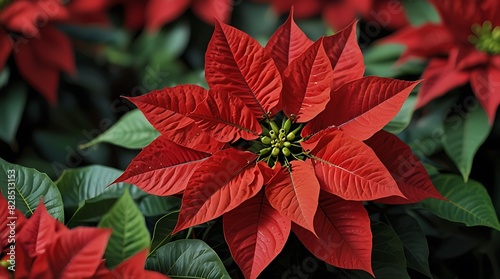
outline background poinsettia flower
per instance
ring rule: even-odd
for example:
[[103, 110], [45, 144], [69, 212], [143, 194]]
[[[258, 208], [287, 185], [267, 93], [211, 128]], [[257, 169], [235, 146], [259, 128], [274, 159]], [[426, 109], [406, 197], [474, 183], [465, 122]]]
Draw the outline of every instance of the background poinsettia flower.
[[328, 25], [335, 30], [339, 30], [347, 26], [359, 16], [366, 20], [375, 21], [387, 28], [396, 29], [409, 25], [401, 3], [391, 0], [328, 0], [330, 1], [321, 0], [254, 0], [258, 2], [271, 2], [274, 9], [277, 13], [282, 14], [288, 13], [293, 5], [294, 6], [296, 18], [309, 18], [321, 14]]
[[[364, 67], [362, 55], [356, 40], [356, 24], [352, 24], [338, 33], [312, 43], [290, 17], [271, 38], [265, 48], [247, 34], [218, 21], [206, 53], [205, 76], [210, 90], [194, 85], [182, 85], [155, 91], [139, 97], [129, 98], [144, 114], [153, 126], [162, 134], [141, 152], [115, 182], [129, 182], [154, 195], [169, 195], [182, 193], [182, 205], [174, 233], [223, 216], [224, 234], [233, 257], [247, 278], [256, 278], [283, 249], [291, 229], [315, 256], [337, 267], [363, 270], [373, 275], [371, 264], [372, 239], [368, 215], [362, 201], [387, 201], [391, 203], [411, 203], [430, 197], [441, 199], [425, 170], [407, 146], [393, 135], [379, 131], [396, 115], [405, 100], [417, 83], [378, 77], [363, 77]], [[413, 160], [403, 172], [395, 163], [400, 158]], [[173, 132], [179, 135], [174, 141], [169, 138]]]
[[232, 10], [232, 0], [150, 0], [146, 1], [140, 0], [114, 0], [115, 3], [123, 4], [125, 8], [125, 25], [131, 29], [138, 29], [145, 26], [148, 30], [153, 31], [158, 29], [162, 26], [174, 20], [180, 16], [189, 8], [203, 21], [212, 24], [216, 18], [223, 21], [228, 21]]
[[51, 104], [55, 104], [57, 100], [57, 90], [59, 82], [60, 73], [65, 72], [71, 74], [75, 74], [74, 55], [70, 40], [56, 28], [56, 24], [69, 20], [69, 12], [58, 0], [42, 1], [26, 1], [18, 0], [9, 2], [0, 12], [0, 68], [4, 65], [11, 54], [13, 55], [20, 73], [23, 78]]
[[[107, 269], [102, 259], [111, 233], [110, 229], [79, 227], [72, 229], [67, 228], [49, 214], [42, 199], [32, 216], [27, 221], [21, 213], [17, 214], [16, 225], [17, 234], [15, 239], [16, 257], [15, 278], [31, 278], [35, 279], [54, 278], [150, 278], [169, 278], [159, 273], [143, 269], [148, 251], [144, 250], [124, 261], [112, 270]], [[3, 220], [7, 220], [8, 206], [7, 201], [0, 196], [0, 212], [5, 212]], [[8, 231], [9, 227], [5, 225], [1, 229], [0, 233], [3, 237]]]
[[422, 107], [430, 101], [446, 93], [454, 88], [470, 83], [474, 93], [486, 112], [491, 124], [494, 120], [497, 108], [500, 103], [500, 45], [498, 38], [500, 31], [500, 2], [491, 0], [485, 1], [474, 0], [450, 1], [432, 0], [442, 17], [442, 24], [427, 24], [420, 27], [408, 27], [384, 40], [387, 43], [393, 42], [405, 44], [407, 48], [399, 61], [404, 61], [411, 57], [429, 58], [429, 63], [423, 74], [424, 81], [418, 96], [417, 107]]

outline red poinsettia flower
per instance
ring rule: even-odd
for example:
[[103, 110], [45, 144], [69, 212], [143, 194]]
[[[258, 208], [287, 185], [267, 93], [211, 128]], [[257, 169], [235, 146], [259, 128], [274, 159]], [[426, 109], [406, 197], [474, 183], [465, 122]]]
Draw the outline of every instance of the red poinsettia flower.
[[2, 1], [0, 7], [0, 69], [4, 66], [11, 53], [14, 57], [18, 68], [21, 75], [33, 88], [39, 92], [52, 104], [57, 103], [57, 89], [61, 72], [74, 73], [75, 69], [72, 46], [70, 40], [55, 27], [56, 24], [68, 19], [69, 14], [67, 9], [58, 1], [54, 0], [45, 1], [37, 0], [15, 0], [11, 1]]
[[427, 24], [417, 28], [411, 27], [404, 29], [388, 38], [385, 42], [396, 42], [405, 44], [408, 48], [400, 60], [405, 60], [412, 56], [431, 59], [423, 75], [424, 80], [418, 98], [419, 107], [457, 87], [470, 83], [476, 97], [487, 113], [490, 123], [493, 122], [500, 100], [500, 2], [493, 0], [482, 1], [478, 0], [448, 1], [432, 0], [441, 15], [442, 23], [438, 24]]
[[123, 3], [125, 10], [125, 25], [131, 29], [137, 29], [145, 26], [148, 30], [153, 31], [170, 22], [177, 18], [181, 15], [190, 7], [199, 18], [208, 23], [213, 24], [216, 18], [223, 21], [228, 21], [232, 10], [232, 0], [151, 0], [147, 1], [141, 0], [111, 0], [117, 3]]
[[371, 263], [372, 239], [368, 216], [362, 201], [378, 201], [388, 203], [413, 203], [428, 197], [440, 198], [425, 170], [408, 146], [395, 136], [381, 130], [397, 113], [408, 95], [418, 83], [378, 77], [363, 77], [364, 66], [361, 52], [357, 44], [354, 24], [334, 35], [311, 42], [290, 17], [271, 38], [265, 48], [245, 33], [218, 21], [206, 53], [206, 78], [211, 90], [193, 85], [184, 85], [153, 91], [143, 96], [131, 98], [161, 135], [142, 151], [116, 181], [127, 181], [154, 195], [170, 195], [183, 193], [182, 204], [175, 232], [223, 216], [224, 234], [232, 255], [247, 278], [256, 278], [284, 247], [291, 229], [315, 256], [337, 267], [364, 270], [372, 274]]
[[260, 2], [271, 2], [275, 11], [280, 14], [284, 14], [289, 12], [293, 5], [295, 8], [295, 14], [297, 18], [308, 18], [320, 14], [322, 14], [327, 23], [335, 30], [339, 30], [349, 25], [355, 19], [360, 15], [366, 20], [373, 20], [387, 28], [396, 29], [409, 25], [402, 5], [399, 1], [391, 0], [300, 0], [254, 0]]
[[[6, 256], [7, 270], [10, 265], [8, 256], [10, 245], [14, 245], [15, 251], [15, 278], [22, 279], [26, 278], [30, 279], [75, 278], [97, 278], [104, 279], [127, 278], [169, 278], [156, 272], [144, 270], [144, 265], [147, 255], [147, 250], [142, 251], [123, 262], [112, 270], [106, 268], [102, 259], [112, 230], [107, 229], [80, 227], [70, 230], [51, 216], [48, 212], [43, 202], [40, 202], [34, 214], [27, 221], [22, 214], [17, 214], [16, 225], [15, 243], [9, 243], [1, 255]], [[7, 215], [7, 202], [0, 194], [0, 210]], [[1, 227], [0, 232], [2, 236], [9, 232], [10, 228], [6, 225]], [[10, 220], [6, 216], [2, 216], [4, 220]], [[9, 273], [2, 268], [2, 272]], [[7, 238], [1, 238], [4, 246], [3, 240]]]

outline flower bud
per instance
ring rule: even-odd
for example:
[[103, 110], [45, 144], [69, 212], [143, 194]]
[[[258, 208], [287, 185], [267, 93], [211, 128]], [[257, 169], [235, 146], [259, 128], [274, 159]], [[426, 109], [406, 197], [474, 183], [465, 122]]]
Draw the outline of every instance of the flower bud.
[[261, 138], [261, 141], [262, 143], [267, 145], [271, 144], [272, 139], [269, 137], [265, 136]]
[[285, 146], [282, 150], [282, 152], [285, 156], [289, 156], [291, 154], [290, 150], [286, 147]]
[[262, 149], [259, 151], [260, 155], [265, 155], [271, 151], [272, 147], [270, 147]]
[[277, 124], [272, 121], [269, 122], [270, 126], [276, 135], [277, 134], [279, 133], [279, 129], [277, 125]]
[[290, 119], [287, 119], [284, 124], [282, 128], [285, 130], [285, 133], [288, 133], [291, 127], [292, 123]]
[[277, 147], [274, 147], [272, 151], [272, 156], [277, 157], [279, 155], [280, 151], [281, 150]]

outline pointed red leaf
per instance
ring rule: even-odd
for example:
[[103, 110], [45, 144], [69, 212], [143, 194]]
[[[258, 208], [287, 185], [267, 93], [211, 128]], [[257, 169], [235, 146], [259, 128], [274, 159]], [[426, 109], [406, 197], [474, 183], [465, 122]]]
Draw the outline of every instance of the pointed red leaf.
[[47, 247], [47, 253], [54, 278], [91, 278], [96, 271], [101, 262], [102, 257], [106, 248], [108, 240], [112, 232], [108, 229], [101, 229], [93, 228], [79, 227], [72, 230], [65, 231], [58, 235], [56, 239]]
[[[154, 31], [160, 29], [163, 25], [172, 21], [181, 16], [184, 12], [189, 6], [191, 1], [189, 0], [149, 0], [145, 8], [145, 17], [147, 29], [150, 31]], [[136, 13], [141, 12], [136, 10], [135, 10]]]
[[199, 18], [208, 23], [214, 23], [217, 19], [224, 22], [228, 22], [230, 18], [231, 13], [233, 6], [232, 0], [193, 0], [192, 5], [192, 10]]
[[408, 145], [402, 141], [396, 136], [384, 131], [380, 131], [364, 142], [371, 147], [381, 161], [387, 168], [398, 185], [401, 191], [407, 199], [399, 197], [388, 197], [376, 201], [391, 204], [398, 204], [415, 203], [430, 197], [440, 199], [444, 199], [434, 186], [424, 167], [413, 153]]
[[49, 68], [53, 68], [57, 70], [72, 74], [76, 71], [75, 67], [73, 49], [70, 39], [63, 33], [54, 27], [48, 26], [40, 29], [40, 38], [34, 38], [29, 41], [31, 48], [34, 52], [34, 54], [39, 62]]
[[265, 189], [266, 196], [272, 206], [281, 214], [297, 224], [314, 233], [314, 229], [313, 222], [317, 207], [320, 188], [320, 186], [314, 174], [314, 170], [309, 160], [305, 161], [296, 160], [291, 162], [291, 170], [283, 166], [271, 180]]
[[428, 23], [418, 27], [410, 26], [404, 28], [385, 38], [381, 42], [382, 44], [389, 43], [395, 43], [402, 44], [406, 46], [405, 52], [401, 56], [398, 61], [398, 63], [402, 63], [413, 57], [428, 58], [447, 54], [450, 49], [454, 47], [456, 42], [454, 41], [453, 36], [446, 27], [441, 24]]
[[315, 172], [322, 189], [346, 200], [363, 201], [373, 200], [391, 196], [403, 196], [396, 183], [386, 168], [378, 158], [376, 154], [364, 143], [348, 135], [343, 131], [332, 129], [325, 133], [319, 134], [321, 137], [316, 144], [315, 148], [310, 152]]
[[155, 90], [145, 95], [133, 98], [129, 98], [143, 113], [150, 123], [162, 134], [170, 138], [170, 140], [182, 146], [209, 153], [213, 153], [221, 149], [224, 144], [218, 142], [200, 129], [193, 120], [186, 116], [194, 111], [198, 105], [204, 101], [209, 92], [200, 86], [192, 85], [181, 85], [174, 87]]
[[457, 52], [452, 51], [448, 59], [438, 58], [431, 59], [426, 68], [422, 76], [423, 80], [421, 88], [418, 94], [416, 108], [420, 108], [422, 107], [431, 101], [447, 93], [454, 88], [467, 84], [471, 79], [471, 73], [468, 71], [464, 71], [457, 69], [456, 64]]
[[265, 48], [271, 56], [280, 72], [283, 73], [286, 68], [289, 64], [303, 53], [306, 49], [310, 47], [313, 43], [297, 25], [293, 19], [293, 9], [291, 9], [287, 21], [279, 27], [266, 44]]
[[212, 154], [224, 148], [225, 143], [216, 140], [199, 128], [194, 121], [186, 126], [178, 129], [164, 132], [161, 134], [171, 141], [181, 146], [195, 150]]
[[[56, 278], [55, 273], [54, 275], [50, 267], [50, 257], [48, 254], [44, 253], [44, 254], [39, 255], [35, 258], [33, 258], [33, 262], [31, 267], [29, 270], [29, 278], [44, 279], [49, 279]], [[17, 273], [17, 269], [16, 272], [16, 276], [20, 276]], [[20, 278], [28, 278], [26, 277], [17, 277]]]
[[135, 157], [121, 176], [116, 179], [113, 183], [122, 182], [127, 182], [136, 185], [144, 191], [154, 195], [165, 196], [176, 194], [183, 191], [186, 187], [192, 174], [210, 155], [206, 153], [183, 147], [172, 142], [165, 136], [161, 135], [146, 147]]
[[331, 100], [323, 113], [308, 124], [302, 131], [303, 135], [308, 135], [316, 133], [330, 126], [335, 125], [352, 136], [360, 140], [365, 140], [384, 127], [398, 113], [406, 99], [418, 82], [411, 82], [387, 78], [373, 77], [367, 77], [350, 82], [332, 92]]
[[365, 68], [363, 56], [357, 41], [356, 30], [357, 21], [355, 21], [337, 33], [333, 35], [324, 38], [323, 43], [327, 55], [330, 60], [332, 66], [334, 79], [332, 81], [331, 88], [335, 89], [343, 85], [348, 82], [361, 78], [364, 74]]
[[488, 67], [479, 68], [471, 74], [471, 85], [473, 89], [475, 95], [482, 106], [486, 112], [490, 125], [494, 122], [498, 107], [500, 103], [500, 97], [498, 93], [500, 90], [500, 63], [499, 66], [491, 65], [486, 66]]
[[12, 45], [9, 39], [7, 31], [6, 33], [3, 29], [1, 30], [0, 31], [0, 68], [4, 68], [4, 66], [11, 53], [12, 49]]
[[[449, 29], [451, 34], [467, 46], [470, 43], [468, 37], [470, 34], [470, 28], [475, 23], [481, 23], [487, 20], [493, 21], [495, 26], [499, 23], [497, 14], [494, 13], [498, 11], [498, 3], [495, 1], [469, 1], [465, 0], [455, 1], [432, 0], [432, 2], [437, 9], [443, 22], [443, 26], [445, 26]], [[487, 16], [493, 12], [494, 16]]]
[[206, 222], [216, 218], [240, 205], [241, 203], [257, 194], [263, 186], [263, 177], [258, 166], [255, 162], [257, 155], [249, 152], [245, 152], [230, 148], [216, 153], [208, 159], [194, 172], [184, 193], [178, 221], [174, 231], [176, 233], [186, 228]]
[[[15, 253], [16, 251], [16, 267], [15, 274], [16, 278], [29, 278], [29, 277], [32, 272], [32, 268], [34, 259], [28, 255], [28, 251], [27, 250], [23, 245], [21, 241], [17, 240]], [[49, 273], [50, 275], [50, 272], [46, 272]]]
[[322, 112], [330, 99], [330, 86], [333, 76], [331, 65], [323, 47], [322, 38], [310, 47], [299, 57], [291, 62], [284, 72], [282, 100], [283, 110], [289, 118], [293, 114], [296, 116], [297, 122], [302, 123], [309, 121]]
[[318, 209], [314, 220], [314, 224], [318, 237], [301, 227], [292, 223], [292, 229], [299, 239], [310, 252], [320, 259], [336, 267], [347, 269], [358, 269], [363, 270], [373, 275], [371, 266], [372, 236], [369, 217], [361, 202], [346, 201], [339, 198], [334, 195], [322, 191], [320, 195]]
[[250, 279], [256, 278], [282, 250], [288, 238], [291, 228], [291, 224], [290, 220], [284, 217], [270, 205], [265, 196], [263, 191], [249, 199], [233, 210], [223, 215], [224, 235], [232, 256], [244, 274], [245, 278]]
[[44, 253], [49, 243], [53, 241], [54, 234], [56, 231], [57, 220], [52, 217], [48, 212], [42, 199], [34, 213], [17, 236], [17, 240], [22, 243], [30, 257], [34, 258]]
[[240, 98], [251, 110], [257, 118], [261, 119], [265, 113], [272, 111], [278, 105], [282, 86], [280, 74], [271, 57], [258, 42], [245, 33], [232, 27], [220, 22], [216, 22], [215, 30], [207, 49], [205, 63], [205, 74], [207, 82], [212, 90], [227, 92]]
[[[14, 57], [20, 73], [22, 77], [52, 105], [57, 104], [57, 90], [59, 82], [60, 71], [48, 65], [46, 65], [40, 62], [31, 44], [29, 43], [18, 45], [18, 51], [14, 51]], [[40, 39], [38, 38], [34, 38], [33, 40]]]
[[257, 139], [262, 132], [262, 129], [257, 119], [243, 101], [237, 97], [228, 94], [224, 92], [214, 91], [210, 91], [206, 99], [198, 105], [194, 112], [187, 116], [194, 120], [198, 127], [215, 139], [222, 142], [234, 142], [242, 138], [248, 140]]
[[140, 96], [127, 99], [134, 103], [140, 109], [151, 124], [161, 133], [177, 130], [187, 126], [194, 121], [185, 116], [192, 112], [207, 97], [208, 91], [201, 87], [196, 85], [180, 85], [174, 87], [151, 91], [150, 93]]

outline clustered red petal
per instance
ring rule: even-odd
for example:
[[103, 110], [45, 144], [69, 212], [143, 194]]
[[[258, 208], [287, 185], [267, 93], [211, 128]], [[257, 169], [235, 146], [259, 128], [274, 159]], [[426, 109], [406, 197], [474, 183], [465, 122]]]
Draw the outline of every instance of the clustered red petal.
[[5, 64], [9, 56], [13, 55], [21, 75], [31, 86], [41, 94], [52, 104], [57, 103], [57, 89], [61, 72], [73, 74], [75, 70], [73, 49], [70, 40], [56, 28], [56, 24], [70, 20], [73, 13], [58, 0], [38, 1], [13, 1], [0, 11], [0, 69]]
[[69, 38], [57, 28], [57, 25], [63, 24], [109, 24], [109, 20], [106, 14], [107, 9], [116, 5], [124, 5], [125, 15], [125, 25], [129, 28], [135, 29], [145, 27], [150, 31], [155, 31], [165, 24], [182, 15], [189, 6], [200, 18], [209, 23], [213, 23], [216, 17], [224, 22], [228, 20], [232, 9], [231, 0], [147, 0], [73, 0], [69, 1], [57, 0], [12, 0], [7, 2], [6, 7], [0, 7], [0, 70], [6, 64], [9, 57], [13, 56], [21, 76], [52, 105], [57, 104], [57, 90], [61, 73], [75, 74], [76, 71], [72, 44]]
[[[15, 209], [15, 218], [8, 214], [10, 208], [6, 199], [0, 194], [0, 209], [2, 220], [0, 231], [2, 238], [2, 250], [6, 258], [0, 260], [8, 262], [12, 247], [15, 247], [15, 278], [27, 279], [78, 278], [96, 278], [103, 279], [126, 278], [145, 278], [168, 279], [169, 277], [156, 272], [145, 270], [144, 266], [148, 253], [146, 249], [129, 258], [111, 270], [106, 267], [103, 257], [111, 233], [110, 229], [79, 227], [71, 230], [55, 219], [49, 214], [42, 200], [30, 219], [26, 219], [23, 214]], [[7, 278], [11, 278], [7, 269], [3, 265], [0, 269], [0, 274], [5, 274]], [[9, 242], [8, 234], [15, 235], [15, 243]], [[14, 222], [15, 225], [9, 226], [9, 222]], [[16, 234], [10, 231], [15, 228]]]
[[417, 107], [422, 107], [432, 100], [441, 96], [455, 88], [469, 83], [479, 102], [486, 112], [490, 123], [494, 120], [497, 109], [500, 103], [500, 53], [488, 53], [474, 45], [474, 29], [486, 23], [494, 28], [500, 26], [500, 2], [493, 0], [473, 0], [455, 1], [433, 0], [432, 2], [440, 13], [443, 23], [435, 24], [430, 23], [419, 27], [407, 27], [385, 39], [385, 43], [402, 43], [408, 47], [399, 61], [404, 61], [411, 57], [417, 57], [429, 59], [429, 63], [423, 74], [424, 80], [418, 96]]
[[[342, 268], [364, 270], [373, 275], [371, 265], [372, 239], [369, 216], [363, 205], [363, 201], [387, 202], [392, 204], [417, 202], [428, 197], [443, 199], [432, 184], [427, 173], [410, 148], [395, 136], [381, 130], [398, 112], [406, 98], [418, 83], [378, 77], [364, 77], [363, 57], [356, 41], [355, 22], [336, 34], [311, 42], [290, 17], [271, 38], [265, 49], [247, 34], [218, 21], [206, 55], [206, 76], [210, 90], [192, 85], [183, 85], [154, 91], [148, 94], [130, 99], [162, 135], [143, 150], [115, 182], [130, 182], [155, 195], [183, 194], [176, 232], [223, 216], [224, 234], [232, 255], [246, 278], [256, 278], [282, 250], [292, 230], [311, 253], [330, 264]], [[268, 166], [261, 158], [262, 153], [249, 150], [248, 143], [260, 143], [257, 139], [264, 139], [264, 123], [277, 126], [272, 120], [280, 116], [286, 128], [286, 121], [293, 121], [294, 127], [304, 125], [296, 148], [303, 150], [301, 157], [285, 152], [274, 155], [284, 159]]]
[[402, 27], [408, 25], [408, 21], [404, 12], [401, 1], [387, 0], [344, 0], [338, 1], [334, 0], [330, 1], [320, 0], [253, 0], [257, 2], [270, 2], [277, 13], [282, 14], [286, 14], [294, 7], [296, 11], [296, 18], [307, 18], [321, 14], [330, 27], [339, 30], [347, 26], [360, 15], [367, 21], [376, 21], [380, 26], [391, 29], [397, 29]]

